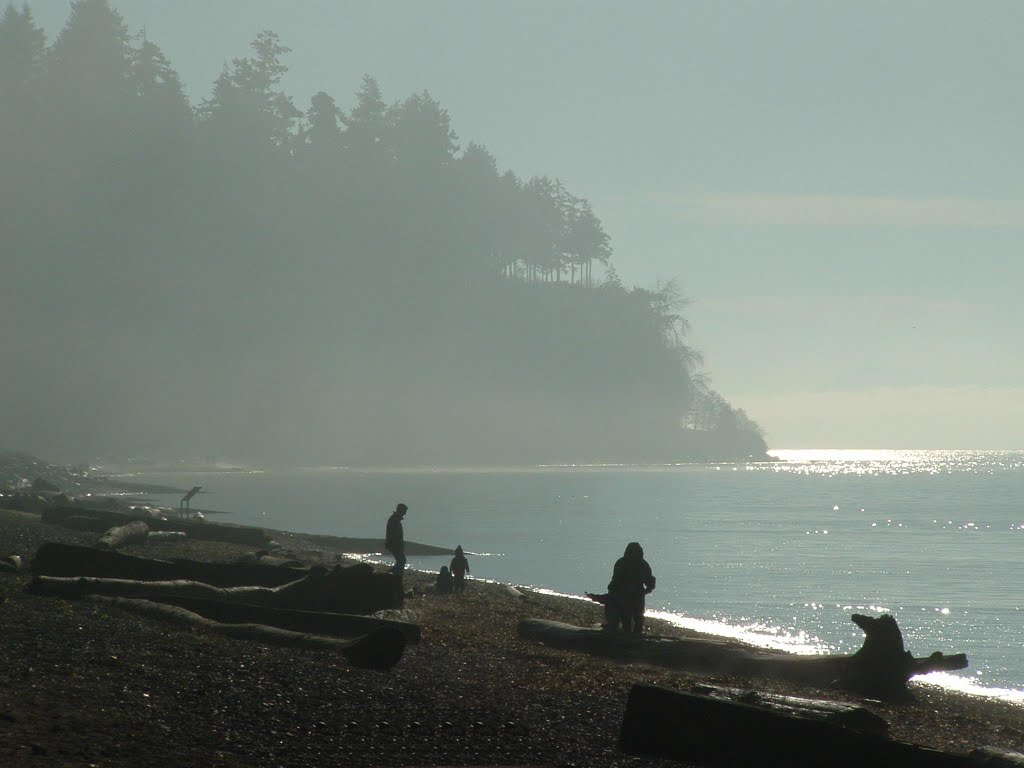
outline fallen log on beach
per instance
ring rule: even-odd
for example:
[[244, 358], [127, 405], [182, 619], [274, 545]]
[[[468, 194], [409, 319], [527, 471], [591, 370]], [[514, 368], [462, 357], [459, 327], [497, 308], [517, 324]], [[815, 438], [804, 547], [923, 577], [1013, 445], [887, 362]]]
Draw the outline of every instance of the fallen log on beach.
[[247, 526], [176, 519], [169, 519], [138, 510], [123, 512], [83, 507], [59, 506], [54, 508], [41, 510], [41, 522], [65, 527], [70, 521], [77, 530], [93, 530], [100, 533], [110, 528], [136, 521], [145, 522], [152, 530], [185, 532], [190, 539], [225, 542], [257, 547], [266, 547], [272, 539], [263, 529]]
[[300, 579], [275, 587], [246, 586], [217, 587], [201, 582], [184, 580], [154, 581], [84, 577], [55, 577], [36, 575], [27, 587], [31, 593], [65, 597], [79, 597], [91, 594], [125, 597], [179, 597], [248, 604], [273, 608], [344, 613], [370, 613], [377, 610], [400, 607], [401, 596], [396, 587], [394, 574], [388, 573], [375, 573], [369, 565], [358, 564], [345, 568], [338, 566], [332, 569], [313, 568]]
[[885, 719], [862, 706], [848, 702], [818, 699], [761, 692], [745, 689], [699, 683], [692, 686], [692, 693], [717, 700], [755, 706], [778, 714], [819, 721], [865, 733], [888, 736], [889, 724]]
[[309, 573], [309, 569], [268, 563], [264, 559], [247, 562], [223, 563], [182, 559], [164, 560], [140, 557], [89, 547], [48, 542], [38, 549], [32, 563], [32, 571], [38, 575], [71, 577], [80, 576], [158, 581], [191, 580], [222, 587], [243, 586], [279, 586], [303, 577]]
[[888, 614], [877, 618], [854, 614], [852, 619], [866, 634], [864, 646], [852, 656], [822, 655], [800, 655], [751, 647], [731, 640], [716, 638], [676, 638], [635, 635], [585, 628], [539, 619], [523, 619], [518, 626], [520, 636], [560, 648], [582, 651], [621, 660], [647, 663], [678, 669], [742, 676], [775, 678], [818, 687], [836, 687], [887, 700], [897, 700], [909, 697], [907, 684], [911, 677], [933, 671], [947, 671], [967, 668], [968, 661], [965, 654], [945, 655], [937, 651], [927, 658], [916, 658], [904, 649], [902, 635], [894, 618]]
[[620, 749], [630, 755], [664, 758], [705, 766], [751, 766], [780, 765], [789, 768], [862, 768], [873, 765], [906, 768], [969, 768], [984, 765], [965, 755], [949, 753], [889, 739], [877, 730], [854, 727], [855, 721], [843, 722], [821, 717], [811, 708], [794, 707], [788, 711], [764, 705], [754, 697], [742, 702], [714, 696], [678, 692], [647, 685], [634, 685], [630, 691], [619, 740]]
[[392, 627], [381, 627], [357, 638], [343, 639], [287, 630], [254, 623], [237, 624], [215, 621], [181, 607], [154, 602], [149, 600], [92, 595], [92, 599], [148, 616], [170, 620], [237, 638], [243, 638], [287, 647], [320, 648], [339, 651], [355, 666], [378, 670], [390, 669], [399, 661], [404, 651], [406, 640], [402, 632]]
[[336, 637], [351, 637], [369, 634], [380, 628], [389, 628], [400, 632], [407, 643], [418, 643], [421, 638], [421, 630], [418, 624], [377, 618], [370, 616], [330, 612], [287, 609], [195, 597], [163, 594], [154, 595], [141, 592], [140, 598], [164, 604], [178, 606], [211, 620], [230, 624], [253, 623], [303, 633]]

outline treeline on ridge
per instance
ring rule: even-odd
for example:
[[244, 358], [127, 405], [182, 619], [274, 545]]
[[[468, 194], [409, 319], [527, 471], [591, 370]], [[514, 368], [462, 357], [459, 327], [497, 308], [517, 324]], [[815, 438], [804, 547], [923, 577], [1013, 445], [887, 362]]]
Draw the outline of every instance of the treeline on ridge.
[[762, 456], [766, 447], [756, 424], [710, 389], [696, 369], [700, 356], [682, 341], [685, 325], [675, 287], [626, 288], [611, 267], [612, 245], [590, 204], [547, 176], [522, 180], [474, 142], [460, 147], [446, 110], [425, 92], [389, 104], [368, 75], [347, 109], [320, 91], [302, 111], [280, 87], [287, 49], [273, 32], [259, 33], [247, 56], [234, 59], [215, 80], [210, 97], [192, 106], [172, 65], [153, 41], [132, 36], [107, 0], [77, 0], [64, 28], [50, 45], [28, 9], [7, 8], [0, 19], [0, 226], [3, 237], [2, 302], [6, 373], [0, 380], [9, 445], [62, 456], [117, 451], [357, 464], [647, 462]]

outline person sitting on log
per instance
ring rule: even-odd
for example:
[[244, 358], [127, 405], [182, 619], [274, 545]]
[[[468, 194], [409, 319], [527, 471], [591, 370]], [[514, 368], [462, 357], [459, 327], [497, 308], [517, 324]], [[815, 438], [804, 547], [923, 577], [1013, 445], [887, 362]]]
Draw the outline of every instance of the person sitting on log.
[[454, 579], [453, 589], [455, 593], [462, 593], [465, 589], [465, 576], [470, 570], [469, 563], [460, 544], [456, 549], [450, 564], [450, 571]]
[[614, 565], [612, 579], [608, 586], [608, 603], [613, 603], [624, 632], [642, 633], [645, 607], [645, 596], [654, 590], [656, 581], [650, 566], [644, 558], [644, 553], [640, 543], [632, 542], [626, 546], [623, 557], [619, 558]]
[[435, 592], [438, 594], [450, 594], [453, 589], [453, 577], [447, 566], [442, 566], [435, 581]]

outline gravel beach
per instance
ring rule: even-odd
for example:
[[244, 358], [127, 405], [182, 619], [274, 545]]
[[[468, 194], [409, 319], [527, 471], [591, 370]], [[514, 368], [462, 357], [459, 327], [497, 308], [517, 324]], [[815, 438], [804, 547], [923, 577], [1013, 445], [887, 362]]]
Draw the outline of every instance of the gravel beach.
[[[383, 673], [354, 668], [336, 652], [322, 649], [272, 647], [138, 616], [113, 606], [26, 594], [30, 574], [0, 574], [0, 765], [9, 766], [675, 766], [680, 764], [632, 758], [617, 751], [616, 742], [630, 685], [639, 681], [685, 691], [701, 681], [823, 698], [857, 701], [851, 694], [800, 688], [761, 680], [713, 678], [609, 661], [552, 649], [516, 638], [517, 620], [530, 615], [588, 626], [601, 620], [597, 605], [525, 591], [518, 598], [502, 585], [470, 581], [465, 595], [428, 595], [431, 575], [409, 573], [405, 585], [414, 591], [394, 617], [421, 624], [423, 636], [394, 669]], [[960, 753], [982, 745], [1024, 750], [1024, 708], [911, 683], [917, 700], [907, 705], [860, 702], [888, 720], [893, 738]], [[15, 552], [28, 559], [46, 541], [91, 544], [96, 535], [43, 525], [35, 515], [0, 510], [0, 557]], [[184, 541], [141, 544], [123, 550], [141, 556], [234, 560], [251, 549], [233, 544]], [[336, 563], [341, 555], [313, 537], [273, 532], [280, 544], [309, 562]], [[658, 634], [683, 634], [682, 630], [651, 621]], [[911, 649], [919, 656], [934, 649]]]

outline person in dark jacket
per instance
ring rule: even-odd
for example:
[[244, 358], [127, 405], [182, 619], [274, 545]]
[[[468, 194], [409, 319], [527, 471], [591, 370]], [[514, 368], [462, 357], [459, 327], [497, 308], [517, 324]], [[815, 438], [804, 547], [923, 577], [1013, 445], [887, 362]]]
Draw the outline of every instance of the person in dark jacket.
[[401, 590], [403, 574], [406, 563], [404, 540], [404, 533], [402, 521], [408, 509], [407, 505], [400, 502], [388, 519], [386, 528], [385, 549], [395, 557], [395, 563], [391, 571], [397, 575], [399, 589]]
[[453, 589], [453, 578], [447, 566], [442, 566], [435, 580], [435, 594], [450, 594]]
[[608, 597], [610, 604], [608, 614], [617, 618], [625, 632], [642, 633], [645, 607], [645, 596], [654, 590], [656, 581], [650, 566], [644, 558], [644, 551], [638, 542], [632, 542], [627, 545], [623, 556], [617, 560], [614, 566], [612, 579], [608, 586]]
[[456, 549], [450, 564], [450, 571], [454, 579], [454, 590], [457, 594], [465, 591], [465, 576], [470, 570], [469, 563], [460, 544]]

